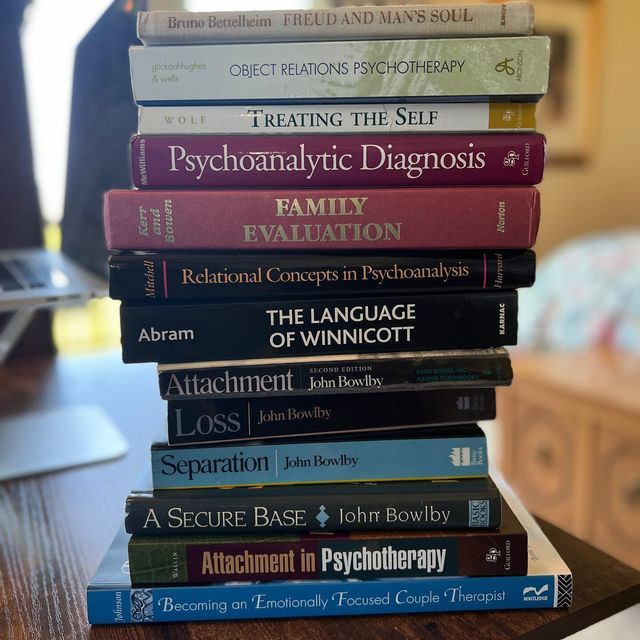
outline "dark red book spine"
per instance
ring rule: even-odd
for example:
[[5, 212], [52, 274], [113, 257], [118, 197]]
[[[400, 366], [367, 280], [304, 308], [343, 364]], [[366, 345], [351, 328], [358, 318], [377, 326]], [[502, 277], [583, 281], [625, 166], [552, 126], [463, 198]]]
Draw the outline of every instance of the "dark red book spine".
[[132, 139], [132, 160], [133, 180], [136, 187], [177, 187], [200, 188], [225, 187], [331, 187], [477, 185], [534, 185], [541, 181], [543, 172], [545, 137], [537, 133], [518, 134], [499, 133], [495, 134], [410, 134], [282, 136], [222, 135], [137, 135]]
[[104, 201], [104, 217], [107, 245], [110, 250], [308, 250], [455, 249], [521, 249], [531, 247], [536, 239], [540, 211], [538, 191], [533, 187], [440, 188], [269, 190], [116, 190], [106, 193]]

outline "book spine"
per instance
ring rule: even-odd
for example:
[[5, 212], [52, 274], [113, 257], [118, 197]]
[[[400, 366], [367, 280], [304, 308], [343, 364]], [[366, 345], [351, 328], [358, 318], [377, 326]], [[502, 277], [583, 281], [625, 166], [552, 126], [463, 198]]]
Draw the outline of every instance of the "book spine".
[[293, 436], [297, 437], [390, 430], [415, 426], [433, 426], [470, 423], [495, 418], [495, 393], [492, 388], [472, 390], [440, 389], [427, 391], [391, 392], [387, 394], [363, 393], [354, 398], [344, 394], [336, 395], [283, 397], [279, 396], [251, 399], [172, 400], [168, 402], [168, 444], [173, 445], [184, 445], [226, 442], [257, 439], [262, 440]]
[[[418, 438], [353, 441], [309, 442], [262, 445], [239, 444], [234, 446], [160, 448], [155, 446], [151, 452], [154, 489], [168, 489], [227, 486], [273, 485], [283, 484], [388, 481], [420, 479], [487, 477], [486, 440], [482, 437], [437, 438]], [[397, 465], [397, 460], [402, 460], [402, 466]]]
[[[321, 188], [455, 186], [502, 185], [534, 185], [541, 181], [544, 167], [545, 137], [537, 133], [502, 133], [498, 134], [400, 134], [287, 136], [213, 135], [134, 136], [131, 143], [133, 178], [134, 186], [142, 188], [280, 187], [285, 188], [317, 187]], [[355, 203], [347, 202], [348, 210], [341, 215], [359, 215]], [[301, 215], [286, 208], [282, 215]]]
[[505, 386], [512, 382], [512, 370], [508, 353], [476, 354], [466, 350], [457, 352], [426, 352], [408, 357], [393, 357], [392, 353], [381, 357], [355, 357], [344, 360], [336, 359], [301, 361], [293, 360], [279, 364], [260, 364], [259, 359], [243, 365], [173, 367], [167, 364], [158, 374], [161, 397], [168, 400], [245, 398], [269, 397], [275, 394], [283, 397], [300, 395], [351, 394], [403, 391], [424, 391], [441, 388], [464, 388]]
[[420, 38], [474, 35], [527, 35], [533, 32], [533, 8], [530, 3], [517, 2], [498, 5], [462, 5], [454, 7], [443, 5], [424, 7], [390, 6], [384, 7], [358, 7], [289, 11], [280, 10], [237, 12], [191, 12], [167, 11], [139, 12], [137, 20], [138, 38], [147, 45], [198, 43], [255, 42], [370, 39], [377, 38]]
[[[455, 187], [451, 188], [428, 188], [305, 190], [118, 190], [107, 192], [104, 198], [104, 222], [107, 245], [110, 250], [256, 250], [304, 252], [323, 250], [373, 251], [443, 249], [523, 249], [532, 246], [536, 239], [540, 215], [539, 191], [532, 187]], [[339, 280], [359, 279], [348, 270], [342, 270]], [[252, 257], [245, 255], [235, 259], [251, 261]]]
[[363, 104], [354, 109], [354, 105], [252, 105], [176, 106], [140, 107], [138, 111], [138, 133], [143, 135], [158, 134], [308, 134], [331, 133], [416, 133], [535, 130], [535, 103], [423, 103], [417, 104]]
[[113, 588], [89, 589], [87, 596], [89, 623], [97, 624], [274, 618], [442, 612], [508, 610], [566, 607], [571, 605], [571, 575], [546, 574], [525, 576], [416, 578], [363, 581], [277, 582], [261, 584], [178, 586], [151, 588]]
[[111, 298], [144, 303], [187, 300], [218, 300], [225, 298], [283, 295], [327, 294], [336, 295], [356, 293], [413, 293], [460, 290], [507, 289], [530, 286], [535, 278], [535, 257], [532, 251], [518, 252], [488, 251], [484, 252], [375, 254], [342, 255], [332, 254], [205, 254], [201, 255], [173, 253], [121, 254], [109, 256], [109, 288]]
[[138, 104], [176, 104], [255, 103], [350, 102], [397, 102], [407, 99], [422, 101], [488, 101], [518, 98], [517, 102], [536, 100], [547, 92], [550, 48], [548, 36], [519, 37], [383, 40], [266, 43], [133, 47], [129, 50], [133, 95]]
[[187, 305], [139, 306], [123, 303], [120, 309], [123, 362], [146, 362], [173, 363], [252, 358], [323, 355], [346, 353], [365, 353], [496, 347], [515, 344], [517, 337], [517, 293], [512, 291], [488, 292], [474, 293], [446, 293], [434, 295], [371, 297], [335, 299], [276, 300], [270, 301]]
[[237, 498], [231, 501], [223, 494], [214, 498], [190, 497], [174, 497], [175, 491], [157, 492], [153, 495], [131, 496], [127, 499], [125, 525], [127, 532], [149, 536], [195, 534], [271, 533], [394, 530], [400, 528], [408, 530], [442, 530], [499, 527], [501, 518], [501, 501], [496, 491], [474, 491], [433, 498], [427, 493], [405, 495], [385, 492], [384, 485], [380, 485], [379, 493], [366, 495], [350, 493], [347, 485], [342, 492], [328, 492], [320, 496], [312, 495], [266, 496], [259, 490], [250, 498]]
[[240, 581], [369, 579], [438, 576], [478, 576], [523, 575], [527, 572], [527, 532], [505, 534], [497, 530], [469, 534], [465, 532], [444, 532], [435, 537], [410, 535], [385, 537], [330, 535], [295, 537], [282, 536], [275, 540], [230, 539], [155, 537], [132, 537], [128, 549], [130, 576], [133, 584], [186, 584]]

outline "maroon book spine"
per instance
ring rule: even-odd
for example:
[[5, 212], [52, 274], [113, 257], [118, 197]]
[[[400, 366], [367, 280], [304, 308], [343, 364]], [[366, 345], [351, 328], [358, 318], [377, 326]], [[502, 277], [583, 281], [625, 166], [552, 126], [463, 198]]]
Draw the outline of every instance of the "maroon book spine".
[[310, 190], [113, 190], [104, 195], [104, 220], [107, 245], [110, 250], [297, 250], [463, 249], [472, 248], [495, 249], [522, 249], [531, 247], [535, 243], [540, 213], [538, 190], [533, 187], [450, 188]]
[[137, 135], [132, 140], [132, 160], [133, 180], [136, 187], [168, 188], [173, 187], [203, 188], [222, 187], [333, 187], [473, 185], [534, 185], [541, 181], [543, 172], [545, 139], [540, 133], [539, 134], [410, 134], [282, 136], [224, 135]]

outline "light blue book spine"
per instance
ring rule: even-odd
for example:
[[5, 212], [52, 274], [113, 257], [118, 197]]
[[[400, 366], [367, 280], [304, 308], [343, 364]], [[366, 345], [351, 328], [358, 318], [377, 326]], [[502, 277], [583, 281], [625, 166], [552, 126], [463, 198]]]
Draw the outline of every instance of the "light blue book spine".
[[486, 443], [485, 437], [436, 438], [362, 441], [339, 441], [315, 443], [290, 443], [278, 445], [211, 447], [188, 447], [152, 449], [153, 487], [159, 489], [228, 486], [377, 481], [477, 477], [486, 477], [488, 473]]
[[220, 620], [295, 617], [328, 616], [514, 609], [553, 608], [570, 605], [571, 575], [538, 575], [534, 576], [387, 579], [371, 581], [339, 581], [256, 584], [236, 584], [190, 587], [138, 588], [88, 590], [89, 623], [95, 624]]

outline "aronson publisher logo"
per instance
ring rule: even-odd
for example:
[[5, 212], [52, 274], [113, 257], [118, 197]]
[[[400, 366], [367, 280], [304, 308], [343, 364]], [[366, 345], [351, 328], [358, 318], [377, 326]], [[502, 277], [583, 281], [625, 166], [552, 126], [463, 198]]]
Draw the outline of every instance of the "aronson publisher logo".
[[541, 601], [545, 601], [549, 600], [549, 596], [547, 593], [550, 585], [546, 584], [541, 587], [537, 589], [533, 586], [529, 586], [524, 588], [522, 593], [523, 601], [528, 602], [534, 601], [536, 602]]
[[505, 73], [508, 75], [514, 75], [516, 69], [512, 65], [515, 59], [511, 58], [506, 58], [496, 64], [494, 68], [497, 73]]

